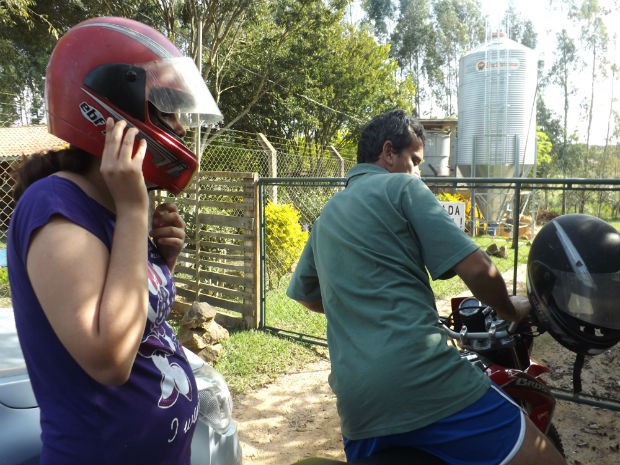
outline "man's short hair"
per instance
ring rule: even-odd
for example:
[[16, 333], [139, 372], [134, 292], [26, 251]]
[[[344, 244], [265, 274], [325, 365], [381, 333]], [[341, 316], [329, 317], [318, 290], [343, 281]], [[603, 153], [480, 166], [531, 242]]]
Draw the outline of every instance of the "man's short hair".
[[412, 145], [417, 149], [425, 144], [425, 133], [422, 124], [412, 116], [408, 114], [403, 110], [392, 110], [374, 117], [365, 127], [362, 132], [358, 143], [357, 158], [357, 163], [375, 163], [379, 158], [384, 144], [387, 140], [391, 141], [395, 151], [398, 153], [403, 149]]

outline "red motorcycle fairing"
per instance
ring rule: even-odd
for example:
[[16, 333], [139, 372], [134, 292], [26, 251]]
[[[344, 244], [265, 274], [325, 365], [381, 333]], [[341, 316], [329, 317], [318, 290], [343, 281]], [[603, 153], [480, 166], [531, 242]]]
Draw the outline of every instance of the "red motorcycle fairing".
[[524, 371], [529, 375], [535, 378], [537, 378], [542, 374], [550, 372], [550, 369], [545, 365], [535, 360], [530, 358], [530, 363], [528, 367]]
[[[546, 433], [549, 428], [555, 407], [556, 400], [547, 385], [540, 379], [520, 370], [506, 368], [498, 365], [491, 365], [487, 370], [487, 374], [491, 380], [501, 387], [501, 389], [523, 408], [526, 414], [535, 424], [540, 430]], [[536, 365], [532, 372], [538, 371], [543, 372], [550, 371], [542, 365]]]

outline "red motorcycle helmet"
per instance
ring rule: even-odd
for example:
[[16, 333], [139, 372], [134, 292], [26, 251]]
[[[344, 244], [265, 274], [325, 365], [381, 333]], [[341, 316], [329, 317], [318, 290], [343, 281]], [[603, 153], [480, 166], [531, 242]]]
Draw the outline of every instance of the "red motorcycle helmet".
[[222, 115], [193, 61], [181, 53], [177, 47], [161, 33], [142, 23], [130, 19], [115, 17], [103, 17], [86, 20], [71, 28], [57, 43], [48, 62], [45, 89], [49, 132], [74, 146], [99, 157], [104, 147], [106, 119], [123, 120], [140, 131], [139, 136], [147, 141], [147, 150], [143, 168], [144, 177], [148, 184], [176, 194], [182, 191], [190, 181], [199, 164], [198, 158], [171, 129], [157, 118], [158, 113], [175, 114], [184, 127], [195, 127], [205, 124], [214, 124], [222, 120]]
[[540, 330], [549, 332], [561, 345], [578, 354], [587, 355], [596, 355], [615, 345], [620, 339], [620, 234], [613, 226], [598, 218], [583, 214], [568, 214], [557, 217], [545, 225], [534, 238], [528, 257], [526, 283], [528, 296], [533, 309], [533, 316]]

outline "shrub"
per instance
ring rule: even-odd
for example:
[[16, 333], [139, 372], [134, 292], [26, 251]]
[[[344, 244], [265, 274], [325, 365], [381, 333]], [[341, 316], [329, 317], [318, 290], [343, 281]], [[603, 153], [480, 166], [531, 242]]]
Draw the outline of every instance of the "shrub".
[[293, 266], [297, 263], [308, 237], [309, 233], [303, 229], [300, 223], [300, 212], [291, 204], [279, 205], [269, 201], [265, 208], [265, 239], [266, 271], [269, 289], [273, 289], [284, 275], [292, 270]]
[[8, 271], [6, 267], [0, 267], [0, 297], [6, 297], [10, 296], [10, 291], [8, 277]]

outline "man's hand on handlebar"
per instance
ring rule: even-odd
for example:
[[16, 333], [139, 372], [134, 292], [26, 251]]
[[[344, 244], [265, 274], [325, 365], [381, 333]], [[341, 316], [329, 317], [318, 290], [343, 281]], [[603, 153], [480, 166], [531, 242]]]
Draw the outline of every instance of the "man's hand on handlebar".
[[515, 309], [516, 317], [513, 321], [518, 322], [528, 317], [531, 311], [531, 305], [528, 298], [525, 296], [510, 296], [510, 299]]

